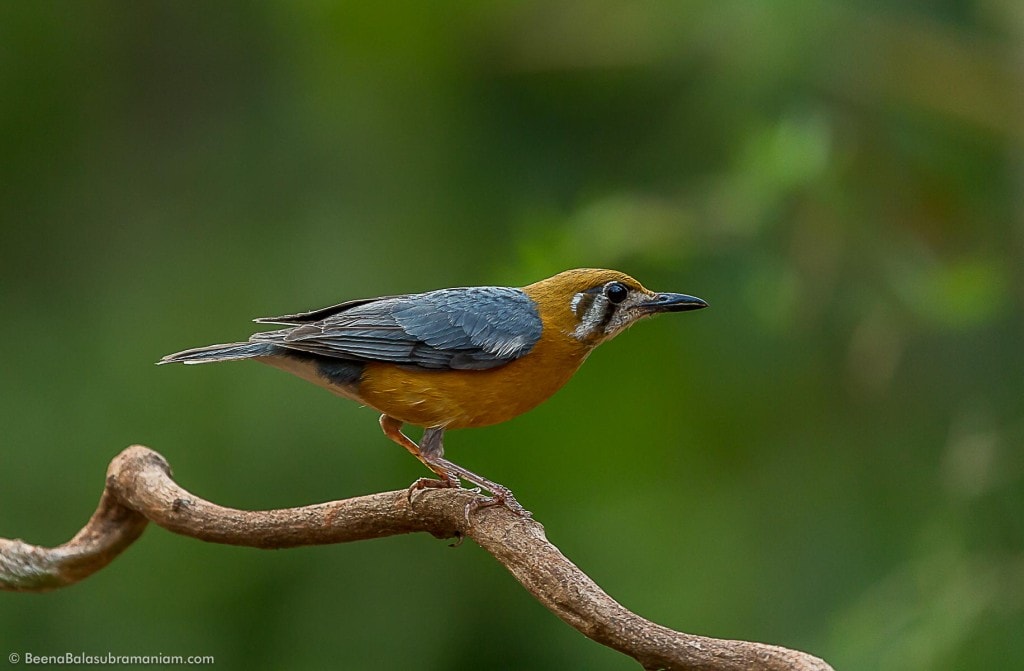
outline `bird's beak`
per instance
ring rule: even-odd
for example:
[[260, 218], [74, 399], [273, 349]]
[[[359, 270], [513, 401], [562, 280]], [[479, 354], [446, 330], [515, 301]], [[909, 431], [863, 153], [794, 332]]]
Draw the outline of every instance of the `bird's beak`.
[[675, 293], [658, 293], [650, 300], [640, 304], [640, 307], [649, 313], [654, 314], [665, 312], [678, 312], [696, 310], [708, 307], [708, 303], [701, 299], [690, 295]]

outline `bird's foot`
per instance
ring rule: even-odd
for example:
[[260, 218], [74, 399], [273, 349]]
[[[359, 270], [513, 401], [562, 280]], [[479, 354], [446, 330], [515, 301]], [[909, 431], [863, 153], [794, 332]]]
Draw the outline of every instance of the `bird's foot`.
[[[478, 510], [494, 506], [503, 505], [515, 514], [528, 519], [532, 517], [532, 513], [524, 508], [515, 498], [511, 491], [504, 486], [489, 482], [485, 489], [490, 492], [491, 496], [476, 496], [466, 504], [464, 511], [465, 521], [469, 525], [471, 515]], [[433, 489], [462, 488], [459, 480], [452, 475], [445, 479], [431, 478], [419, 478], [408, 487], [407, 494], [410, 505], [415, 492], [425, 489]], [[467, 490], [479, 495], [482, 487], [475, 487]]]
[[528, 519], [532, 518], [532, 513], [524, 508], [515, 498], [510, 490], [501, 486], [497, 486], [489, 489], [493, 495], [489, 497], [476, 497], [466, 504], [464, 512], [467, 525], [470, 521], [470, 516], [475, 512], [483, 508], [502, 505], [518, 516]]
[[457, 479], [453, 477], [449, 477], [444, 479], [421, 477], [412, 483], [407, 490], [407, 500], [411, 504], [415, 492], [425, 489], [461, 488], [461, 485]]

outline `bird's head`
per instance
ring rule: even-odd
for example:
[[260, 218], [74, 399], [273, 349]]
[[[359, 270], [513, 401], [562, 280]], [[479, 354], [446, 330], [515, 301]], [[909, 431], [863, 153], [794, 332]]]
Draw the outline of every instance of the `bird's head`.
[[660, 313], [688, 311], [707, 307], [707, 303], [701, 299], [686, 294], [653, 292], [628, 275], [614, 270], [596, 269], [577, 269], [566, 271], [528, 286], [523, 289], [537, 304], [545, 321], [545, 327], [554, 326], [567, 335], [592, 347], [613, 337], [637, 321]]

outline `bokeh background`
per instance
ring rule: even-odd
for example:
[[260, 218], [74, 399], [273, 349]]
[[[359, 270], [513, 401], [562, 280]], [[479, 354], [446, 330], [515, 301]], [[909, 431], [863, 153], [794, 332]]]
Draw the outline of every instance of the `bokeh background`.
[[[167, 455], [181, 484], [219, 503], [248, 509], [290, 506], [403, 487], [424, 470], [379, 433], [375, 414], [278, 371], [252, 364], [156, 368], [159, 356], [187, 347], [246, 338], [253, 317], [319, 307], [350, 298], [473, 284], [524, 284], [574, 266], [615, 267], [658, 289], [699, 294], [712, 309], [648, 322], [600, 349], [555, 399], [506, 425], [451, 433], [447, 450], [457, 461], [510, 486], [566, 553], [624, 605], [664, 625], [705, 635], [766, 641], [812, 651], [841, 669], [1024, 669], [1024, 6], [1017, 0], [364, 3], [114, 2], [0, 3], [0, 392], [0, 535], [48, 545], [66, 541], [92, 513], [109, 459], [129, 443], [143, 443]], [[207, 545], [153, 527], [116, 563], [79, 585], [46, 595], [0, 594], [2, 652], [214, 655], [220, 669], [624, 669], [633, 662], [586, 640], [537, 604], [472, 542], [454, 550], [426, 535], [276, 552]]]

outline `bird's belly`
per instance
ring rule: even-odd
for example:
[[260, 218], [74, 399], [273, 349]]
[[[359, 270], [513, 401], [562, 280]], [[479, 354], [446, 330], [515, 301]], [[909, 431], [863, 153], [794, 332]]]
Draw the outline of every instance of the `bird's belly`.
[[486, 370], [437, 370], [407, 369], [380, 363], [367, 363], [358, 389], [360, 401], [403, 422], [421, 426], [454, 428], [477, 427], [503, 422], [527, 411], [544, 401], [568, 381], [583, 360], [562, 361], [553, 366], [538, 366], [536, 360], [525, 357], [500, 367]]

